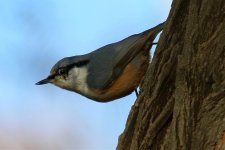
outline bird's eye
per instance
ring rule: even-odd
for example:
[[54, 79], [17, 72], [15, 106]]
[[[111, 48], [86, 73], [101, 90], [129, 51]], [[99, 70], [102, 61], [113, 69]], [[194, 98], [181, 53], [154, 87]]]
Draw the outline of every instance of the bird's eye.
[[63, 68], [62, 68], [58, 70], [58, 74], [61, 75], [65, 74], [66, 72], [67, 71]]
[[75, 64], [78, 66], [78, 67], [82, 65], [82, 64], [83, 63], [79, 62]]

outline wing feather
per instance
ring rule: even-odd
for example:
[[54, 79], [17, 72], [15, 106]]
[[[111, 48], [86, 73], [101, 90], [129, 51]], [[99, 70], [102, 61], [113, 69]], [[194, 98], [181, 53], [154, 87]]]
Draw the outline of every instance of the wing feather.
[[122, 72], [127, 65], [140, 51], [145, 49], [146, 47], [145, 48], [146, 43], [151, 43], [147, 50], [149, 50], [154, 39], [157, 34], [162, 30], [163, 24], [161, 24], [153, 28], [142, 33], [133, 35], [119, 42], [107, 45], [91, 53], [90, 54], [91, 60], [89, 64], [87, 81], [90, 88], [99, 89], [104, 89], [110, 86], [113, 81], [118, 78], [118, 77]]

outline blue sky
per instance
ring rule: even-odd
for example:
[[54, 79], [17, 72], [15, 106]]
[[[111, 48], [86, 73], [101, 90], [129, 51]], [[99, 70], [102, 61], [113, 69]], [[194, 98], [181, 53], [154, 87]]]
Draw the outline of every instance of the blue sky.
[[0, 5], [0, 70], [1, 68], [0, 80], [0, 149], [16, 149], [37, 148], [40, 150], [68, 150], [72, 149], [83, 150], [114, 150], [117, 144], [118, 137], [124, 129], [127, 117], [131, 107], [136, 98], [134, 93], [129, 96], [113, 102], [104, 104], [91, 101], [84, 97], [72, 92], [66, 91], [51, 85], [39, 86], [33, 85], [38, 81], [48, 75], [51, 68], [58, 60], [64, 57], [87, 53], [107, 44], [115, 42], [133, 34], [141, 32], [154, 26], [162, 22], [167, 18], [171, 4], [171, 0], [160, 0], [156, 1], [146, 0], [115, 0], [111, 1], [97, 0], [36, 0], [1, 0]]

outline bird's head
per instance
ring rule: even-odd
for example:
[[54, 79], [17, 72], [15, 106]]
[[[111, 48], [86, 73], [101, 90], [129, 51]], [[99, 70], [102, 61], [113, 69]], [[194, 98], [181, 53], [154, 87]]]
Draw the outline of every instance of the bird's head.
[[82, 87], [86, 85], [83, 84], [86, 84], [87, 70], [87, 66], [89, 62], [89, 59], [80, 59], [80, 57], [79, 56], [76, 56], [72, 57], [67, 57], [62, 59], [55, 64], [52, 68], [48, 77], [36, 83], [36, 85], [41, 85], [45, 84], [50, 83], [67, 90], [76, 91], [76, 92], [82, 90]]

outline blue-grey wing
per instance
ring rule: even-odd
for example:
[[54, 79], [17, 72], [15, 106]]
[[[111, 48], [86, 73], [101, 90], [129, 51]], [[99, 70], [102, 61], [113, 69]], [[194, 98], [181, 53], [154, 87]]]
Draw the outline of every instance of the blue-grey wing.
[[133, 35], [119, 42], [107, 45], [91, 53], [90, 54], [91, 59], [88, 68], [88, 74], [87, 81], [90, 88], [99, 89], [104, 89], [108, 87], [112, 82], [112, 81], [116, 80], [123, 70], [132, 59], [141, 51], [146, 48], [146, 42], [150, 43], [148, 47], [149, 48], [150, 48], [153, 41], [156, 36], [163, 28], [164, 23], [161, 23], [155, 27], [148, 30], [142, 33]]
[[116, 79], [121, 73], [126, 66], [135, 56], [135, 49], [137, 49], [138, 48], [137, 43], [140, 39], [137, 35], [128, 38], [122, 41], [105, 46], [91, 53], [90, 54], [90, 60], [89, 64], [87, 81], [90, 88], [99, 89], [103, 89], [110, 85], [112, 81]]

